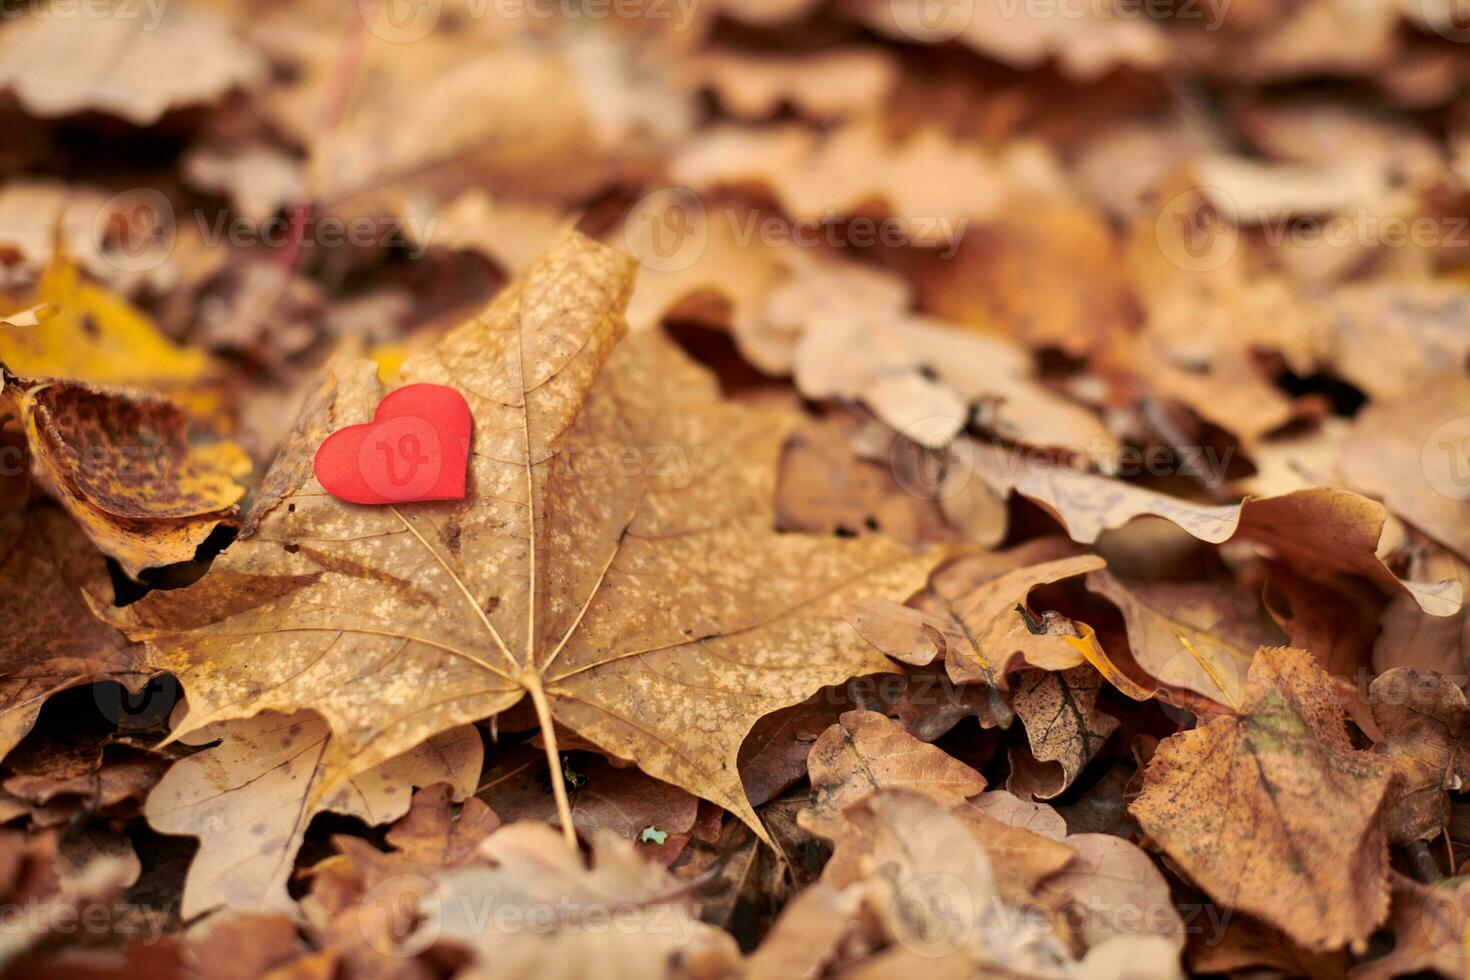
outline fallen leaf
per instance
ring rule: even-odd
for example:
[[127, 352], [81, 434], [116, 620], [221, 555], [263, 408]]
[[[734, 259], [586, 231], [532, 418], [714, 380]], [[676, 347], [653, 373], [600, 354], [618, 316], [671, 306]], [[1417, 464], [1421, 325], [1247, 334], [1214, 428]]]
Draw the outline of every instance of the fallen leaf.
[[[576, 236], [566, 239], [480, 316], [403, 365], [400, 381], [451, 384], [466, 394], [477, 417], [467, 500], [391, 508], [349, 508], [322, 493], [309, 474], [309, 456], [322, 433], [367, 418], [379, 398], [370, 364], [332, 374], [265, 482], [243, 534], [194, 588], [152, 595], [130, 608], [131, 630], [186, 686], [191, 707], [175, 738], [220, 719], [309, 706], [323, 713], [332, 729], [319, 794], [448, 728], [502, 712], [529, 694], [550, 756], [557, 754], [552, 719], [593, 744], [760, 827], [738, 782], [737, 757], [742, 738], [760, 717], [848, 677], [892, 669], [842, 620], [841, 611], [860, 594], [908, 595], [922, 585], [931, 562], [880, 540], [846, 542], [773, 533], [772, 498], [777, 457], [790, 422], [783, 416], [721, 405], [710, 381], [655, 334], [638, 334], [618, 346], [631, 269], [616, 253]], [[373, 686], [370, 700], [341, 685], [344, 675]], [[827, 652], [820, 662], [805, 653], [815, 643]], [[612, 466], [621, 451], [636, 466]]]
[[33, 326], [0, 331], [0, 360], [13, 374], [34, 379], [68, 379], [103, 385], [144, 387], [192, 396], [200, 407], [219, 406], [219, 394], [200, 391], [212, 367], [204, 352], [177, 346], [166, 338], [148, 317], [117, 295], [84, 280], [78, 267], [63, 253], [57, 252], [28, 301], [49, 306], [56, 312]]
[[1090, 664], [1065, 670], [1022, 671], [1013, 682], [1012, 704], [1025, 729], [1030, 750], [1028, 764], [1018, 764], [1022, 757], [1012, 754], [1012, 775], [1005, 788], [1024, 799], [1053, 799], [1070, 786], [1118, 727], [1118, 720], [1097, 707], [1098, 696], [1103, 686], [1102, 677]]
[[1251, 660], [1259, 647], [1281, 644], [1286, 637], [1266, 614], [1259, 597], [1225, 583], [1124, 582], [1105, 568], [1087, 574], [1087, 587], [1111, 600], [1123, 615], [1127, 625], [1130, 652], [1139, 666], [1163, 683], [1187, 689], [1226, 705], [1240, 704]]
[[[437, 875], [436, 888], [427, 902], [425, 930], [439, 944], [463, 949], [471, 955], [470, 975], [575, 976], [634, 975], [648, 977], [697, 975], [701, 969], [730, 968], [738, 957], [734, 941], [725, 932], [695, 920], [683, 887], [666, 871], [641, 859], [630, 842], [603, 834], [595, 841], [591, 868], [585, 867], [579, 852], [565, 847], [552, 829], [538, 823], [518, 823], [502, 828], [481, 842], [480, 853], [489, 864], [469, 865]], [[488, 930], [482, 917], [485, 908], [501, 910]]]
[[1062, 912], [1084, 949], [1090, 949], [1116, 936], [1143, 934], [1163, 937], [1182, 952], [1186, 939], [1185, 925], [1175, 907], [1168, 881], [1145, 852], [1129, 841], [1106, 834], [1074, 834], [1063, 841], [1075, 853], [1069, 866], [1046, 879], [1041, 888], [1047, 893], [1056, 895], [1067, 904]]
[[266, 712], [241, 722], [228, 722], [199, 735], [222, 739], [220, 744], [175, 763], [148, 798], [144, 812], [152, 826], [162, 832], [200, 837], [201, 844], [184, 886], [181, 913], [188, 918], [225, 905], [236, 911], [276, 911], [295, 915], [295, 906], [285, 890], [310, 820], [321, 811], [344, 813], [374, 825], [397, 819], [410, 808], [411, 787], [447, 780], [460, 798], [472, 792], [483, 758], [478, 733], [466, 726], [436, 734], [419, 747], [357, 775], [334, 790], [322, 794], [332, 733], [325, 722], [309, 711], [287, 716]]
[[841, 835], [845, 810], [883, 787], [898, 787], [913, 791], [951, 807], [986, 789], [984, 777], [938, 748], [920, 742], [886, 717], [872, 711], [849, 711], [813, 744], [808, 765], [813, 791], [811, 806], [797, 818], [803, 827], [830, 839]]
[[1017, 492], [1042, 505], [1060, 521], [1074, 541], [1092, 544], [1104, 530], [1116, 529], [1141, 516], [1163, 517], [1202, 541], [1218, 545], [1236, 537], [1266, 546], [1293, 565], [1358, 575], [1396, 592], [1407, 592], [1429, 615], [1448, 616], [1459, 610], [1462, 591], [1458, 582], [1417, 583], [1401, 580], [1392, 573], [1377, 553], [1388, 515], [1380, 504], [1352, 492], [1320, 487], [1268, 498], [1247, 498], [1237, 505], [1201, 505], [1118, 481], [1031, 459], [1020, 461], [997, 447], [977, 445], [972, 456], [977, 473], [1000, 492]]
[[1209, 894], [1224, 905], [1263, 919], [1309, 949], [1330, 950], [1365, 939], [1388, 915], [1387, 846], [1381, 811], [1392, 779], [1392, 767], [1382, 758], [1354, 750], [1346, 737], [1341, 706], [1329, 677], [1316, 666], [1308, 653], [1287, 648], [1262, 648], [1254, 657], [1240, 711], [1164, 740], [1149, 765], [1143, 791], [1128, 809], [1146, 831]]
[[1383, 672], [1370, 683], [1368, 694], [1373, 716], [1383, 733], [1383, 741], [1374, 748], [1392, 764], [1396, 779], [1389, 793], [1388, 826], [1390, 841], [1399, 844], [1431, 839], [1444, 832], [1449, 816], [1448, 792], [1458, 790], [1465, 780], [1463, 756], [1467, 711], [1464, 693], [1454, 682], [1435, 674], [1422, 675], [1407, 666]]
[[0, 607], [0, 759], [10, 752], [32, 728], [46, 700], [59, 691], [112, 678], [136, 693], [146, 684], [150, 675], [143, 663], [141, 647], [130, 646], [125, 636], [92, 615], [86, 594], [111, 597], [110, 579], [103, 558], [64, 510], [44, 502], [31, 503], [29, 471], [23, 437], [13, 429], [0, 429], [0, 453], [7, 462], [0, 470], [0, 579], [10, 600]]
[[28, 112], [48, 119], [90, 111], [107, 112], [140, 127], [156, 123], [168, 109], [216, 101], [234, 89], [254, 87], [265, 79], [268, 67], [260, 53], [234, 35], [215, 13], [196, 7], [173, 6], [143, 9], [110, 5], [81, 18], [53, 10], [33, 11], [12, 25], [0, 47], [0, 88], [9, 89]]
[[1470, 486], [1466, 485], [1464, 470], [1467, 457], [1465, 439], [1470, 429], [1470, 380], [1455, 374], [1419, 385], [1403, 398], [1368, 405], [1358, 414], [1344, 442], [1338, 467], [1347, 485], [1382, 500], [1389, 509], [1461, 556], [1470, 558], [1470, 534], [1466, 530], [1470, 507]]
[[125, 571], [136, 576], [144, 569], [194, 559], [197, 550], [220, 525], [232, 527], [236, 504], [246, 490], [234, 481], [251, 470], [251, 461], [241, 448], [228, 441], [196, 443], [189, 438], [190, 420], [178, 405], [166, 399], [106, 390], [74, 382], [39, 383], [6, 377], [6, 387], [16, 399], [39, 481], [72, 515], [100, 550], [116, 558]]

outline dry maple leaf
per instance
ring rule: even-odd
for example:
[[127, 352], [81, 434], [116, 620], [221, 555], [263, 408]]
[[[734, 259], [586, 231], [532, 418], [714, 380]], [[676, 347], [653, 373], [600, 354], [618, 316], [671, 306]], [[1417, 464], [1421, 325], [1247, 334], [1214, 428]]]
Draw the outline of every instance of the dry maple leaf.
[[[893, 669], [842, 620], [841, 609], [862, 594], [903, 597], [921, 588], [931, 562], [882, 540], [844, 541], [774, 533], [773, 497], [777, 457], [791, 421], [786, 415], [722, 405], [712, 380], [657, 334], [638, 334], [620, 345], [631, 264], [617, 253], [573, 234], [512, 285], [483, 313], [401, 367], [400, 381], [451, 384], [466, 395], [476, 419], [465, 501], [371, 508], [346, 505], [326, 495], [310, 475], [310, 455], [327, 430], [368, 419], [380, 396], [370, 365], [331, 374], [267, 479], [242, 535], [196, 587], [151, 596], [130, 608], [131, 628], [186, 686], [191, 711], [176, 731], [180, 736], [218, 719], [311, 707], [325, 715], [334, 736], [324, 759], [322, 792], [452, 726], [496, 714], [529, 695], [554, 772], [559, 770], [554, 722], [663, 780], [719, 804], [759, 829], [736, 775], [739, 745], [757, 718], [852, 676]], [[553, 780], [563, 832], [573, 834], [562, 780]]]
[[183, 889], [181, 912], [187, 919], [224, 905], [236, 911], [281, 911], [294, 915], [295, 905], [285, 890], [310, 821], [318, 812], [329, 811], [355, 816], [372, 825], [388, 822], [409, 811], [412, 786], [447, 781], [460, 799], [472, 792], [484, 757], [478, 733], [467, 725], [439, 733], [422, 745], [356, 776], [324, 798], [318, 791], [327, 773], [325, 760], [332, 735], [324, 722], [310, 711], [286, 717], [269, 712], [244, 721], [223, 723], [200, 735], [222, 742], [174, 764], [149, 796], [144, 813], [157, 831], [200, 837], [201, 845], [192, 862]]
[[1309, 949], [1333, 949], [1367, 938], [1388, 913], [1387, 846], [1381, 810], [1394, 772], [1386, 760], [1353, 749], [1345, 732], [1343, 709], [1331, 680], [1304, 650], [1262, 647], [1253, 660], [1240, 713], [1215, 718], [1201, 728], [1173, 736], [1161, 743], [1148, 767], [1144, 789], [1128, 810], [1203, 889], [1219, 902], [1263, 919]]
[[6, 389], [15, 397], [40, 483], [68, 510], [100, 550], [116, 558], [124, 571], [135, 576], [145, 569], [194, 559], [197, 550], [221, 524], [229, 525], [245, 489], [234, 481], [251, 470], [251, 461], [241, 448], [227, 440], [194, 445], [189, 438], [189, 419], [177, 404], [160, 397], [106, 390], [75, 382], [34, 382], [5, 376]]

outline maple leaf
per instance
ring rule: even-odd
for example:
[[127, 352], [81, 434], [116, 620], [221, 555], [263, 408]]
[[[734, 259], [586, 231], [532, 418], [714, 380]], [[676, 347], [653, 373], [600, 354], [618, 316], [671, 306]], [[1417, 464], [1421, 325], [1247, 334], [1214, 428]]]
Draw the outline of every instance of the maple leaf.
[[460, 799], [472, 792], [484, 755], [478, 734], [466, 725], [438, 734], [414, 750], [360, 774], [325, 798], [316, 792], [326, 773], [322, 764], [332, 737], [324, 721], [309, 711], [286, 717], [267, 712], [242, 722], [224, 722], [202, 735], [224, 741], [176, 763], [149, 795], [144, 812], [152, 826], [163, 832], [199, 836], [201, 843], [184, 884], [181, 913], [189, 918], [223, 905], [236, 911], [295, 911], [285, 888], [311, 818], [321, 811], [344, 813], [374, 825], [390, 821], [409, 811], [412, 785], [447, 781]]
[[1382, 758], [1353, 750], [1346, 735], [1342, 707], [1331, 680], [1304, 651], [1281, 647], [1260, 649], [1253, 660], [1240, 712], [1213, 719], [1200, 729], [1175, 735], [1161, 743], [1147, 770], [1143, 791], [1128, 809], [1148, 834], [1215, 900], [1263, 919], [1309, 949], [1334, 949], [1366, 938], [1388, 913], [1387, 845], [1381, 810], [1394, 773]]
[[[509, 288], [482, 314], [402, 365], [400, 381], [451, 384], [465, 395], [476, 418], [467, 497], [464, 501], [371, 508], [348, 506], [326, 495], [310, 475], [310, 455], [327, 431], [368, 419], [381, 396], [370, 364], [332, 371], [264, 483], [241, 537], [191, 589], [153, 594], [126, 611], [130, 631], [186, 685], [190, 708], [176, 737], [223, 718], [311, 707], [326, 717], [334, 736], [324, 758], [322, 792], [452, 726], [493, 715], [529, 696], [554, 770], [559, 771], [554, 722], [650, 774], [719, 804], [760, 829], [738, 781], [737, 755], [743, 737], [760, 717], [852, 676], [893, 669], [842, 618], [841, 609], [862, 594], [904, 597], [922, 586], [932, 561], [883, 540], [841, 541], [775, 533], [772, 502], [779, 449], [793, 421], [785, 414], [723, 405], [712, 381], [658, 334], [639, 334], [618, 345], [632, 276], [627, 258], [573, 234]], [[565, 787], [553, 779], [563, 831], [573, 840]]]

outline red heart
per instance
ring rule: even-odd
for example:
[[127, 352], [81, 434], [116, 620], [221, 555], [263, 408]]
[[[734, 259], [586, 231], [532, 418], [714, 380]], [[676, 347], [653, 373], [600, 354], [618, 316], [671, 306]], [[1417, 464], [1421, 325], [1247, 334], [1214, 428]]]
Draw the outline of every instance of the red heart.
[[432, 384], [413, 384], [394, 391], [381, 400], [371, 423], [348, 426], [331, 434], [321, 443], [314, 460], [314, 472], [319, 482], [333, 496], [352, 503], [375, 504], [464, 499], [472, 419], [467, 403], [461, 393], [450, 387]]

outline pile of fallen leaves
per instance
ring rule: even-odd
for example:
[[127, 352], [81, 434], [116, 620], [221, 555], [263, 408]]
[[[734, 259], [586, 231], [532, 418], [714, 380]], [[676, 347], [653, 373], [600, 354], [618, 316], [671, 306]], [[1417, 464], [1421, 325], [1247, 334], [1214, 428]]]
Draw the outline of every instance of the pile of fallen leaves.
[[[1470, 111], [1470, 31], [1441, 0], [436, 0], [432, 3], [50, 0], [4, 10], [0, 49], [0, 966], [14, 977], [1007, 977], [1139, 980], [1206, 975], [1470, 976], [1470, 728]], [[465, 499], [363, 507], [331, 497], [313, 475], [316, 447], [406, 384], [453, 386], [474, 416]]]

